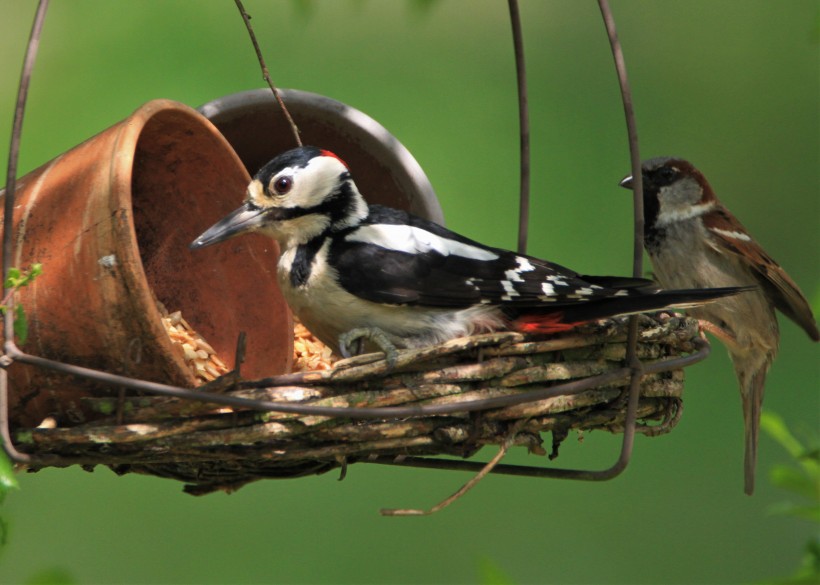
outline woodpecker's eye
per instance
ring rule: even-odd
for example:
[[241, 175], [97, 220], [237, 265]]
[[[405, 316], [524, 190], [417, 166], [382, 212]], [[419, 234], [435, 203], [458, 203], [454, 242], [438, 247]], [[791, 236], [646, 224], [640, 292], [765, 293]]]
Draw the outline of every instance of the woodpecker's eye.
[[274, 193], [278, 195], [283, 195], [289, 192], [293, 185], [293, 177], [285, 175], [277, 178], [273, 181], [271, 186]]

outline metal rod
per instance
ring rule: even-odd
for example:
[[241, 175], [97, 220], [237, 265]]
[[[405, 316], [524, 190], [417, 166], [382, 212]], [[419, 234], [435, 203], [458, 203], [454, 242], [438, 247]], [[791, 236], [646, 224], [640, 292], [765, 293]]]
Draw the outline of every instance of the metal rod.
[[[43, 26], [49, 0], [40, 0], [32, 27], [22, 69], [14, 115], [7, 170], [6, 185], [4, 199], [4, 210], [2, 248], [2, 298], [8, 297], [5, 285], [12, 262], [13, 219], [16, 187], [16, 181], [22, 126], [30, 81], [39, 46]], [[30, 457], [16, 450], [11, 440], [9, 425], [9, 390], [8, 375], [5, 369], [9, 364], [7, 355], [3, 355], [0, 374], [0, 434], [3, 449], [11, 460], [18, 462], [28, 462]], [[14, 345], [13, 330], [14, 313], [13, 308], [14, 299], [9, 297], [3, 320], [3, 340], [4, 354], [8, 345]]]
[[[3, 248], [2, 258], [3, 266], [3, 298], [6, 297], [5, 283], [12, 263], [13, 251], [12, 247], [14, 206], [16, 190], [16, 181], [22, 126], [30, 81], [39, 46], [42, 29], [49, 0], [40, 0], [31, 31], [20, 80], [14, 116], [10, 146], [4, 199]], [[13, 338], [13, 322], [12, 299], [5, 314], [3, 331], [5, 342]]]
[[530, 200], [530, 138], [527, 87], [526, 68], [519, 8], [517, 0], [508, 0], [514, 47], [516, 66], [519, 114], [520, 150], [520, 181], [518, 243], [517, 248], [518, 253], [525, 254], [527, 249]]

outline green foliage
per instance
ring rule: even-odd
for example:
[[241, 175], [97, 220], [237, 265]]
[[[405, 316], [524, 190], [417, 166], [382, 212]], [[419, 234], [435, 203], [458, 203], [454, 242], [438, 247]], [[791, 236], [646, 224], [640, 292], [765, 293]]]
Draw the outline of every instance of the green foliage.
[[[793, 435], [780, 416], [764, 411], [761, 420], [761, 428], [787, 451], [794, 461], [793, 465], [780, 465], [773, 467], [770, 473], [770, 479], [773, 484], [797, 496], [800, 502], [784, 501], [771, 508], [772, 513], [790, 516], [820, 524], [820, 443], [816, 436], [810, 437], [810, 445], [805, 445]], [[820, 583], [820, 540], [816, 535], [806, 545], [800, 567], [794, 575], [776, 583], [790, 584]]]
[[[4, 501], [6, 494], [13, 489], [19, 489], [19, 485], [15, 476], [12, 463], [4, 451], [0, 448], [0, 505]], [[6, 519], [0, 514], [0, 551], [2, 551], [8, 540], [9, 528]]]
[[515, 585], [515, 582], [499, 567], [497, 563], [485, 557], [480, 563], [478, 572], [479, 576], [478, 582], [482, 585]]
[[[38, 263], [34, 263], [29, 270], [23, 271], [18, 268], [14, 267], [9, 268], [7, 277], [4, 283], [4, 288], [8, 291], [6, 297], [0, 305], [0, 313], [4, 314], [8, 308], [7, 304], [12, 295], [18, 290], [30, 284], [38, 276], [42, 273], [42, 264]], [[14, 308], [15, 319], [14, 320], [14, 333], [20, 346], [26, 342], [28, 334], [28, 321], [23, 306], [18, 304]]]
[[76, 579], [66, 570], [59, 568], [51, 568], [40, 571], [25, 582], [26, 585], [73, 585], [77, 583]]
[[0, 503], [2, 503], [7, 493], [13, 489], [19, 489], [19, 485], [14, 474], [13, 466], [5, 451], [0, 450]]
[[18, 268], [13, 267], [9, 268], [8, 275], [4, 284], [6, 289], [18, 289], [24, 287], [33, 282], [36, 277], [42, 274], [42, 264], [38, 263], [34, 263], [28, 271], [22, 271]]

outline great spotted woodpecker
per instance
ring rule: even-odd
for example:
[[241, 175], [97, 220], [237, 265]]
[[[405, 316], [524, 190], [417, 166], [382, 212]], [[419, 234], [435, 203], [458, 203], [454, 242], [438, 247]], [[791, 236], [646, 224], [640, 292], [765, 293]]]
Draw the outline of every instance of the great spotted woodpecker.
[[[648, 160], [642, 164], [645, 225], [645, 243], [659, 284], [668, 287], [699, 287], [754, 286], [755, 291], [723, 299], [692, 311], [692, 315], [703, 320], [704, 328], [712, 332], [727, 346], [739, 381], [745, 426], [745, 492], [753, 493], [759, 423], [767, 372], [778, 350], [779, 330], [775, 312], [777, 308], [804, 329], [812, 340], [820, 341], [820, 333], [807, 300], [793, 280], [762, 248], [716, 196], [703, 174], [685, 160], [665, 157]], [[620, 185], [632, 188], [632, 177], [626, 177]]]
[[478, 332], [509, 329], [535, 333], [559, 332], [592, 320], [659, 309], [697, 306], [741, 290], [735, 287], [707, 290], [662, 290], [645, 279], [580, 275], [557, 264], [480, 244], [429, 221], [395, 209], [367, 204], [356, 186], [347, 165], [333, 153], [314, 147], [302, 147], [283, 153], [264, 165], [249, 185], [245, 204], [208, 229], [190, 245], [194, 250], [246, 232], [257, 231], [277, 240], [282, 250], [278, 265], [278, 282], [292, 310], [310, 331], [334, 350], [346, 356], [350, 340], [366, 336], [389, 352], [392, 346], [419, 347]]

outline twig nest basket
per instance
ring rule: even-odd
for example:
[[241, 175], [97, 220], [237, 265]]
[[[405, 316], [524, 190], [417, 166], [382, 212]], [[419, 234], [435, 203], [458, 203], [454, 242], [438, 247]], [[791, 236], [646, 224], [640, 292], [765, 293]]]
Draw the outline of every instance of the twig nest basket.
[[[538, 455], [545, 455], [542, 432], [552, 431], [553, 451], [570, 430], [623, 431], [626, 408], [623, 392], [630, 374], [623, 366], [626, 353], [626, 319], [599, 322], [558, 337], [537, 339], [514, 333], [487, 334], [454, 340], [437, 346], [400, 352], [397, 366], [390, 371], [380, 354], [371, 354], [336, 363], [331, 370], [301, 372], [256, 382], [242, 382], [225, 393], [242, 397], [283, 403], [351, 408], [388, 408], [382, 418], [353, 418], [340, 411], [337, 417], [218, 408], [208, 404], [168, 398], [144, 397], [126, 399], [117, 424], [117, 398], [88, 398], [86, 406], [107, 417], [89, 424], [67, 428], [35, 428], [16, 433], [17, 448], [36, 455], [58, 455], [63, 464], [108, 465], [119, 473], [136, 472], [177, 479], [188, 483], [186, 491], [199, 494], [219, 489], [230, 490], [257, 479], [293, 477], [324, 472], [343, 465], [377, 457], [444, 454], [468, 457], [484, 445], [504, 442], [514, 424], [518, 430], [513, 442]], [[642, 379], [638, 412], [638, 431], [655, 436], [673, 428], [681, 413], [684, 373], [673, 361], [694, 351], [701, 342], [697, 321], [661, 312], [654, 316], [640, 316], [638, 356], [651, 373]], [[534, 401], [532, 392], [545, 392], [557, 384], [587, 379], [604, 373], [611, 376], [607, 383]], [[494, 400], [474, 411], [475, 400]], [[388, 410], [395, 407], [406, 407], [399, 417]], [[423, 410], [432, 406], [441, 407], [435, 415]], [[534, 465], [544, 465], [543, 459], [534, 458]]]

